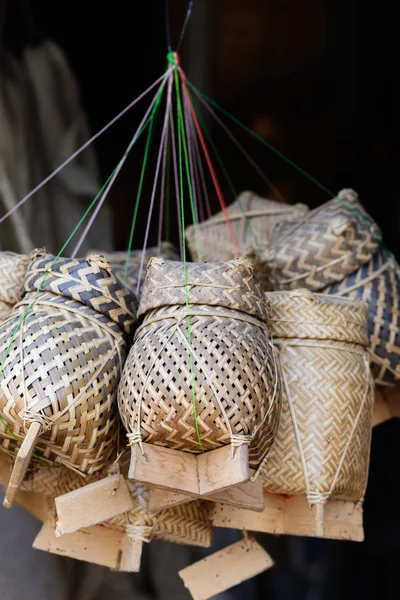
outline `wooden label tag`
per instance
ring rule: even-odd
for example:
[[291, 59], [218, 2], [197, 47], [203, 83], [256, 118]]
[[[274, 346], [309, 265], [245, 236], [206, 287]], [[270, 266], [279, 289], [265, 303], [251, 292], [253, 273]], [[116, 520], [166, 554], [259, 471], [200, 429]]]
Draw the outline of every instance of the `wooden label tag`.
[[99, 524], [120, 514], [134, 509], [134, 504], [125, 480], [121, 475], [117, 474], [88, 485], [58, 497], [55, 501], [58, 518], [56, 532], [57, 536], [75, 532], [82, 528]]
[[216, 553], [209, 556], [179, 572], [185, 586], [195, 600], [206, 600], [272, 567], [274, 562], [265, 550], [253, 538], [247, 538], [233, 544]]
[[33, 548], [44, 551], [108, 567], [112, 569], [118, 569], [119, 565], [124, 537], [124, 533], [101, 526], [94, 526], [60, 537], [56, 537], [53, 523], [51, 519], [47, 519], [37, 536], [33, 544]]

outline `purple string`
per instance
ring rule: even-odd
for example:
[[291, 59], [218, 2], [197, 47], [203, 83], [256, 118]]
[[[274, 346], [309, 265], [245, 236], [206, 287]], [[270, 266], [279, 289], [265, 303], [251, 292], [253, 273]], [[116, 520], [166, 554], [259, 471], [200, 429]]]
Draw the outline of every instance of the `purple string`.
[[91, 217], [77, 243], [70, 258], [74, 258], [77, 254], [83, 242], [108, 194], [108, 193], [119, 173], [128, 156], [129, 151], [136, 141], [155, 103], [164, 84], [163, 82], [154, 97], [142, 120], [133, 137], [123, 157], [120, 161], [111, 179], [107, 185]]
[[171, 137], [171, 143], [173, 160], [174, 176], [176, 194], [177, 206], [177, 213], [179, 236], [179, 242], [181, 259], [183, 260], [183, 249], [182, 228], [180, 207], [179, 184], [178, 174], [177, 159], [176, 145], [175, 138], [175, 132], [173, 116], [173, 108], [171, 102], [170, 109]]
[[[160, 201], [160, 210], [158, 232], [158, 236], [157, 253], [159, 257], [161, 253], [161, 243], [163, 223], [164, 211], [165, 192], [166, 178], [166, 168], [168, 148], [168, 130], [167, 128], [166, 138], [164, 148], [162, 168], [161, 182]], [[171, 76], [168, 85], [167, 98], [170, 99], [172, 95], [172, 87], [173, 79]]]
[[[205, 202], [208, 219], [212, 216], [211, 206], [210, 205], [207, 187], [206, 181], [201, 155], [197, 133], [194, 124], [193, 119], [191, 119], [192, 138], [194, 143], [194, 154], [196, 162], [197, 169], [201, 183], [202, 191]], [[202, 206], [202, 203], [199, 204]]]
[[193, 120], [189, 116], [186, 94], [184, 94], [184, 117], [188, 150], [189, 158], [189, 167], [192, 186], [193, 197], [194, 205], [194, 211], [195, 215], [196, 223], [199, 223], [199, 215], [197, 198], [195, 182], [194, 178], [193, 159], [192, 151], [191, 134], [191, 129], [190, 124]]
[[119, 119], [148, 93], [162, 80], [167, 76], [164, 74], [155, 81], [152, 85], [133, 101], [104, 127], [91, 138], [76, 151], [65, 161], [58, 167], [45, 179], [37, 186], [32, 190], [10, 210], [0, 218], [0, 224], [37, 192], [75, 158]]
[[207, 109], [214, 118], [224, 130], [236, 146], [242, 153], [251, 165], [263, 180], [269, 187], [273, 191], [277, 198], [283, 202], [287, 202], [281, 193], [274, 185], [266, 175], [259, 165], [255, 162], [249, 154], [236, 138], [225, 124], [218, 116], [212, 108], [200, 94], [193, 88], [192, 89], [196, 94], [199, 99]]
[[[136, 295], [139, 295], [140, 285], [144, 263], [146, 247], [147, 247], [149, 233], [155, 198], [162, 157], [165, 149], [166, 136], [169, 116], [169, 108], [171, 104], [171, 94], [172, 88], [170, 84], [168, 87], [168, 94], [165, 113], [164, 121], [161, 138], [156, 167], [152, 192], [146, 228], [143, 249], [141, 258], [136, 291]], [[172, 83], [173, 74], [170, 75], [169, 83]]]

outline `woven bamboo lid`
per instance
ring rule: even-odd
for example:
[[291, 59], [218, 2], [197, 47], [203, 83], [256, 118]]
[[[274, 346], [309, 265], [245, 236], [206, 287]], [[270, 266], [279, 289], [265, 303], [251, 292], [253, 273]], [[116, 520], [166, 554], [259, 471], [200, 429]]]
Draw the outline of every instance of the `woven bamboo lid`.
[[338, 196], [312, 211], [302, 219], [294, 223], [284, 222], [276, 226], [271, 238], [270, 248], [262, 253], [261, 259], [273, 288], [281, 290], [303, 287], [317, 291], [340, 280], [369, 261], [378, 248], [381, 240], [381, 233], [378, 227], [362, 206], [355, 191], [346, 189], [341, 191]]
[[367, 348], [368, 342], [367, 322], [368, 316], [368, 305], [363, 301], [324, 294], [317, 294], [305, 289], [299, 289], [291, 291], [266, 293], [267, 298], [270, 304], [270, 316], [268, 323], [273, 336], [282, 339], [299, 338], [325, 340], [332, 340], [359, 344]]
[[55, 294], [78, 301], [104, 315], [119, 325], [122, 331], [128, 334], [132, 333], [136, 320], [137, 298], [113, 273], [111, 266], [108, 260], [100, 255], [90, 254], [86, 259], [56, 258], [51, 255], [44, 253], [32, 260], [22, 285], [23, 293], [41, 291]]
[[[221, 263], [187, 263], [165, 260], [161, 258], [152, 258], [149, 262], [138, 314], [140, 316], [152, 309], [163, 306], [180, 305], [203, 305], [223, 307], [243, 312], [263, 320], [268, 318], [268, 305], [254, 272], [251, 262], [244, 257]], [[187, 285], [184, 285], [186, 275]]]

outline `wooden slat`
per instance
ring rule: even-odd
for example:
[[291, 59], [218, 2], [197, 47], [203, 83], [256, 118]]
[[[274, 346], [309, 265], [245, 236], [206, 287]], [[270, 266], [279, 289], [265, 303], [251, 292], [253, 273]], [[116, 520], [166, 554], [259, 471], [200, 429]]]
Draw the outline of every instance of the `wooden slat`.
[[250, 472], [248, 460], [248, 446], [243, 444], [234, 450], [233, 457], [231, 446], [225, 446], [212, 451], [197, 455], [197, 461], [199, 488], [199, 494], [206, 495], [228, 489], [241, 483], [248, 481], [250, 477]]
[[56, 535], [61, 535], [71, 533], [80, 529], [101, 523], [122, 513], [133, 510], [134, 504], [124, 478], [117, 474], [72, 491], [56, 498], [55, 503], [58, 517]]
[[274, 563], [265, 550], [252, 538], [248, 538], [235, 543], [212, 555], [180, 571], [179, 574], [193, 598], [197, 600], [206, 600], [272, 567]]
[[[260, 513], [220, 504], [216, 504], [213, 510], [212, 519], [215, 526], [242, 529], [267, 533], [308, 536], [315, 537], [315, 518], [304, 496], [287, 499], [281, 496], [265, 493], [264, 497], [265, 503], [265, 510]], [[362, 507], [353, 503], [329, 499], [325, 505], [324, 516], [324, 537], [330, 539], [337, 539], [357, 541], [362, 541], [364, 537], [362, 519]]]
[[124, 533], [100, 526], [95, 526], [60, 537], [56, 537], [53, 524], [50, 520], [46, 520], [35, 540], [32, 546], [36, 549], [108, 567], [114, 569], [118, 569], [120, 561], [122, 546], [124, 539]]
[[137, 539], [135, 540], [131, 539], [128, 535], [125, 535], [122, 546], [122, 553], [119, 567], [119, 571], [128, 572], [139, 572], [140, 570], [142, 550], [143, 546], [143, 542]]

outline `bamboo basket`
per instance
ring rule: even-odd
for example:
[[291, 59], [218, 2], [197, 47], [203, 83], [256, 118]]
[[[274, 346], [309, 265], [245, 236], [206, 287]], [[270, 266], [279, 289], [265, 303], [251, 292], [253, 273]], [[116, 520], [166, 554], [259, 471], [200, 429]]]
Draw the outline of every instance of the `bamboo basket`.
[[[248, 191], [243, 193], [227, 209], [230, 220], [242, 254], [249, 254], [258, 249], [268, 247], [273, 229], [279, 223], [303, 218], [308, 212], [307, 206], [303, 204], [290, 205], [258, 197], [253, 193]], [[202, 261], [207, 262], [218, 260], [225, 261], [235, 258], [236, 253], [223, 211], [196, 226], [199, 246]], [[185, 235], [192, 259], [197, 262], [198, 258], [195, 227], [192, 225], [186, 228]]]
[[302, 289], [288, 292], [275, 292], [267, 294], [271, 307], [270, 327], [276, 344], [280, 350], [283, 393], [282, 415], [276, 441], [264, 470], [264, 487], [270, 493], [306, 496], [310, 505], [315, 505], [316, 534], [323, 537], [323, 506], [327, 499], [347, 500], [357, 503], [362, 501], [367, 482], [372, 422], [373, 392], [368, 359], [367, 306], [363, 302], [332, 296], [317, 294]]
[[0, 252], [0, 321], [5, 319], [10, 313], [12, 308], [21, 298], [21, 285], [30, 261], [29, 256], [16, 254], [11, 252]]
[[55, 259], [51, 255], [39, 254], [30, 265], [23, 283], [23, 297], [0, 328], [0, 359], [4, 366], [0, 381], [1, 449], [17, 457], [6, 496], [6, 505], [10, 505], [25, 474], [35, 445], [35, 461], [56, 462], [83, 473], [93, 473], [103, 468], [114, 449], [116, 437], [117, 413], [116, 392], [129, 340], [136, 322], [137, 299], [113, 274], [109, 263], [101, 256], [89, 255], [87, 259]]
[[300, 287], [319, 292], [329, 285], [339, 282], [350, 274], [369, 262], [378, 249], [381, 237], [380, 230], [363, 208], [354, 190], [342, 190], [337, 197], [310, 212], [301, 220], [296, 223], [283, 223], [276, 227], [271, 238], [270, 248], [261, 253], [260, 259], [263, 264], [264, 275], [269, 279], [272, 289], [277, 290], [295, 289]]
[[375, 382], [379, 386], [400, 386], [400, 311], [399, 307], [400, 295], [400, 269], [396, 260], [390, 256], [384, 248], [380, 248], [373, 256], [370, 261], [338, 283], [326, 288], [325, 293], [361, 299], [369, 305], [368, 326], [371, 366]]
[[[129, 444], [133, 446], [144, 441], [157, 445], [192, 453], [206, 452], [230, 444], [234, 447], [249, 445], [249, 465], [257, 469], [271, 448], [278, 424], [280, 411], [280, 381], [278, 368], [267, 324], [268, 307], [250, 262], [243, 258], [221, 263], [179, 263], [153, 257], [149, 263], [138, 313], [144, 319], [135, 336], [135, 340], [125, 365], [118, 393], [120, 414], [128, 435]], [[191, 326], [191, 344], [188, 343], [188, 318]], [[194, 415], [194, 400], [196, 404], [198, 435]], [[193, 360], [193, 377], [189, 366]], [[186, 271], [187, 287], [183, 286]]]
[[118, 251], [103, 253], [98, 250], [93, 250], [94, 253], [103, 254], [109, 261], [113, 269], [113, 273], [123, 281], [125, 281], [126, 286], [135, 291], [138, 283], [139, 275], [140, 275], [140, 282], [139, 291], [143, 284], [145, 277], [147, 264], [150, 258], [154, 256], [159, 256], [171, 260], [175, 260], [179, 261], [180, 257], [176, 248], [170, 242], [162, 242], [160, 248], [156, 247], [147, 248], [144, 253], [144, 261], [142, 273], [140, 274], [140, 267], [143, 251], [142, 249], [132, 250], [129, 255], [127, 272], [125, 274], [127, 252]]

